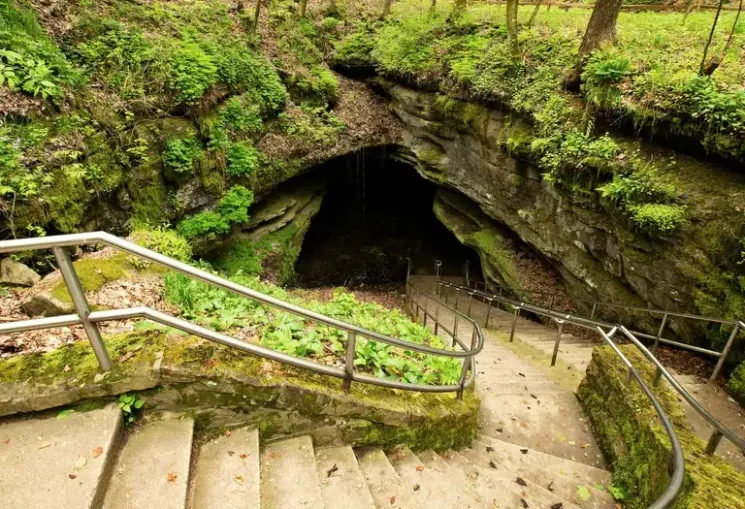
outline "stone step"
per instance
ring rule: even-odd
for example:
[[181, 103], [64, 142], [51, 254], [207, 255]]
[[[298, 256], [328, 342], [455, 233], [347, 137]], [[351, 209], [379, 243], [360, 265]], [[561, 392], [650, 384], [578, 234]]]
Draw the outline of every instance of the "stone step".
[[[537, 487], [544, 491], [548, 491], [563, 500], [583, 509], [612, 509], [616, 506], [611, 496], [605, 492], [603, 485], [593, 485], [558, 472], [552, 472], [539, 466], [525, 462], [518, 462], [508, 454], [489, 452], [484, 444], [477, 442], [473, 444], [478, 449], [465, 450], [461, 451], [462, 456], [473, 465], [487, 470], [488, 474], [500, 476], [518, 476], [524, 480], [532, 487]], [[526, 455], [530, 454], [531, 450], [527, 450]]]
[[447, 475], [427, 467], [423, 463], [407, 446], [400, 446], [389, 452], [387, 456], [391, 463], [402, 480], [407, 494], [411, 494], [419, 507], [429, 509], [451, 509], [456, 508], [463, 509], [484, 507], [473, 494], [467, 492], [467, 487], [453, 483]]
[[303, 436], [274, 443], [266, 447], [261, 457], [261, 496], [263, 508], [302, 509], [323, 509], [324, 505], [318, 478], [312, 441], [309, 436]]
[[191, 418], [178, 418], [174, 416], [167, 416], [163, 420], [147, 422], [140, 426], [136, 426], [131, 432], [118, 455], [103, 505], [103, 509], [139, 509], [145, 507], [151, 507], [161, 509], [185, 509], [190, 464], [194, 423]]
[[120, 410], [115, 404], [104, 408], [85, 412], [75, 412], [66, 416], [55, 413], [29, 418], [10, 418], [0, 422], [0, 488], [2, 500], [0, 504], [4, 509], [48, 508], [53, 509], [98, 507], [103, 497], [104, 481], [112, 464], [121, 435], [122, 419]]
[[198, 454], [193, 479], [193, 509], [259, 509], [261, 505], [260, 484], [260, 462], [259, 433], [256, 429], [242, 428], [227, 433], [202, 445]]
[[[575, 479], [593, 486], [610, 486], [610, 472], [588, 465], [528, 448], [528, 454], [523, 453], [524, 447], [516, 445], [488, 436], [479, 434], [473, 448], [481, 447], [485, 453], [500, 455], [528, 468], [538, 467], [553, 473], [557, 473]], [[487, 446], [495, 451], [486, 451]]]
[[520, 381], [508, 380], [506, 381], [481, 375], [476, 379], [481, 384], [483, 389], [490, 395], [525, 395], [527, 397], [560, 393], [567, 392], [559, 386], [556, 382], [543, 380], [532, 380]]
[[353, 450], [348, 446], [343, 446], [323, 449], [316, 451], [316, 465], [325, 509], [375, 509], [375, 504]]
[[419, 509], [411, 494], [411, 490], [406, 490], [401, 479], [381, 449], [377, 448], [369, 448], [358, 451], [358, 461], [374, 500], [376, 509], [388, 509], [394, 507], [398, 509]]
[[475, 492], [483, 492], [487, 501], [491, 501], [495, 493], [500, 493], [500, 497], [505, 501], [495, 500], [497, 507], [524, 507], [523, 500], [531, 507], [551, 507], [561, 504], [562, 509], [579, 509], [576, 505], [569, 503], [558, 494], [547, 490], [521, 475], [518, 471], [512, 472], [504, 472], [493, 469], [487, 461], [486, 465], [472, 463], [457, 451], [448, 451], [442, 455], [445, 461], [453, 470], [461, 472], [466, 480], [458, 482], [470, 482]]

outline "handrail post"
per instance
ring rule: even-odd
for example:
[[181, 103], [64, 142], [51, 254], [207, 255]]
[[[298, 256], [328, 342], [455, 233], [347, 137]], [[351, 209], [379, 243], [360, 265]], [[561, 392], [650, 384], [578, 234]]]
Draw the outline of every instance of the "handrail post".
[[551, 367], [555, 366], [558, 354], [564, 322], [562, 321], [557, 321], [558, 325], [554, 347], [551, 363]]
[[456, 295], [454, 306], [455, 310], [459, 309], [458, 308], [458, 304], [460, 292], [460, 288], [456, 288], [455, 287]]
[[722, 352], [715, 368], [710, 379], [709, 378], [709, 383], [713, 383], [715, 381], [724, 365], [727, 357], [730, 351], [738, 333], [740, 328], [740, 322], [738, 321], [735, 325], [731, 334]]
[[447, 286], [446, 285], [444, 294], [445, 292], [444, 300], [445, 304], [448, 304], [449, 300], [449, 293], [448, 289], [451, 287]]
[[549, 305], [549, 310], [552, 311], [554, 306], [555, 299], [555, 295], [551, 295], [551, 297]]
[[453, 345], [451, 346], [455, 347], [457, 343], [458, 331], [458, 325], [459, 313], [455, 311], [454, 315], [453, 336]]
[[439, 322], [439, 315], [440, 305], [439, 301], [435, 303], [435, 310], [434, 323], [435, 321], [434, 330], [434, 334], [438, 336]]
[[510, 333], [510, 337], [508, 341], [513, 342], [516, 325], [517, 320], [520, 309], [520, 307], [516, 307], [514, 312]]
[[435, 267], [436, 271], [435, 280], [433, 286], [434, 294], [439, 297], [439, 290], [440, 288], [439, 283], [442, 278], [441, 270], [442, 264], [442, 260], [435, 260]]
[[597, 302], [594, 302], [592, 308], [590, 316], [591, 321], [593, 319], [594, 319], [597, 307]]
[[346, 350], [345, 365], [345, 370], [346, 376], [342, 385], [344, 392], [349, 393], [351, 390], [351, 385], [354, 373], [355, 348], [356, 346], [356, 333], [349, 330]]
[[464, 265], [465, 275], [465, 286], [470, 289], [470, 260], [466, 260]]
[[429, 294], [425, 294], [425, 304], [423, 310], [423, 324], [426, 328], [427, 323], [427, 319], [428, 307], [430, 298]]
[[61, 274], [71, 296], [76, 312], [80, 319], [84, 329], [93, 349], [102, 371], [110, 371], [112, 367], [111, 361], [97, 325], [89, 320], [90, 309], [81, 285], [69, 255], [65, 248], [57, 246], [52, 248], [53, 253], [56, 259]]
[[485, 320], [484, 328], [488, 328], [488, 327], [493, 299], [489, 298], [488, 299], [489, 303], [488, 304], [487, 312]]
[[668, 313], [665, 313], [663, 316], [662, 322], [659, 329], [653, 346], [651, 351], [655, 356], [659, 345], [660, 341], [668, 319]]
[[406, 280], [407, 284], [409, 282], [412, 269], [412, 261], [410, 257], [406, 257], [407, 263]]
[[708, 442], [706, 447], [705, 452], [708, 456], [712, 456], [716, 451], [724, 435], [717, 429], [715, 429], [710, 438]]
[[471, 316], [472, 304], [474, 294], [473, 292], [469, 294], [469, 300], [466, 314], [467, 316]]

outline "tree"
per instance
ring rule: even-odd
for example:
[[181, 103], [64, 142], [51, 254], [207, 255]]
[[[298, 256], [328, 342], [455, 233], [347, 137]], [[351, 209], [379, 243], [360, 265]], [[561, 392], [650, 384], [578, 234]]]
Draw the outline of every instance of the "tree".
[[508, 39], [511, 54], [516, 61], [520, 56], [518, 37], [518, 22], [517, 18], [518, 12], [519, 0], [506, 0], [506, 19]]
[[616, 27], [618, 17], [622, 4], [622, 0], [597, 0], [580, 46], [577, 62], [564, 79], [564, 86], [569, 89], [579, 89], [580, 78], [585, 59], [591, 53], [605, 44], [614, 44], [617, 36]]
[[710, 76], [720, 66], [731, 46], [734, 34], [736, 30], [743, 7], [743, 0], [740, 0], [738, 10], [730, 33], [720, 56], [714, 56], [705, 64], [707, 55], [720, 14], [723, 2], [721, 0], [715, 17], [710, 34], [705, 47], [703, 56], [699, 71], [700, 75]]
[[391, 7], [392, 1], [393, 0], [385, 0], [382, 16], [384, 18], [385, 18], [389, 15]]
[[252, 29], [254, 32], [257, 30], [259, 23], [260, 19], [261, 1], [262, 0], [256, 0], [256, 4], [254, 22]]
[[307, 5], [307, 0], [300, 0], [299, 9], [299, 14], [300, 18], [305, 17]]
[[542, 2], [544, 0], [538, 0], [531, 16], [528, 23], [528, 27], [532, 27], [534, 23], [538, 13], [540, 6], [541, 8]]

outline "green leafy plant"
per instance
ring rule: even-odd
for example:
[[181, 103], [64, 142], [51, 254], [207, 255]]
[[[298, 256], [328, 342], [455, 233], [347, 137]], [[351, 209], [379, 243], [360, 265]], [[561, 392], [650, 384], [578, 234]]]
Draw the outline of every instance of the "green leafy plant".
[[250, 175], [256, 171], [261, 161], [261, 153], [249, 143], [245, 142], [236, 142], [231, 145], [228, 154], [228, 165], [226, 170], [228, 174], [233, 177], [245, 177]]
[[124, 419], [125, 425], [131, 425], [135, 420], [139, 411], [141, 410], [144, 405], [145, 401], [135, 393], [125, 393], [120, 395], [118, 401], [119, 407], [122, 411]]
[[202, 49], [198, 43], [187, 41], [179, 45], [171, 57], [168, 78], [169, 88], [174, 92], [177, 102], [189, 105], [194, 103], [200, 99], [212, 85], [218, 81], [218, 69], [213, 58]]
[[192, 258], [192, 249], [187, 240], [167, 226], [160, 226], [153, 228], [144, 225], [136, 226], [131, 236], [131, 240], [141, 246], [182, 262], [189, 262]]
[[163, 155], [163, 161], [166, 168], [178, 174], [188, 174], [193, 172], [196, 162], [201, 158], [202, 150], [199, 142], [195, 137], [169, 140], [166, 145]]
[[234, 186], [220, 199], [214, 210], [201, 212], [182, 221], [177, 228], [179, 233], [188, 240], [200, 239], [205, 240], [215, 239], [217, 236], [228, 233], [234, 224], [248, 221], [248, 208], [253, 202], [253, 192], [242, 186]]

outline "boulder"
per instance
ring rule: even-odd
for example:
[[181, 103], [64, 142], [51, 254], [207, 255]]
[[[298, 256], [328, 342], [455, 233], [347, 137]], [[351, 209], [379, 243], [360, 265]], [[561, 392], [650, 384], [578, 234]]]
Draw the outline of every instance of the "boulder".
[[42, 279], [40, 276], [30, 268], [23, 264], [15, 261], [10, 258], [4, 258], [0, 263], [0, 282], [10, 285], [23, 286], [32, 286]]

